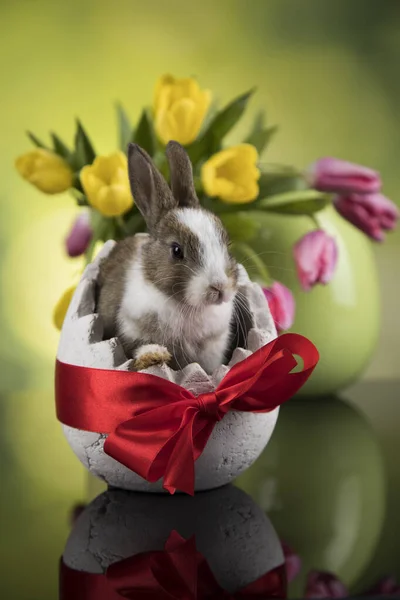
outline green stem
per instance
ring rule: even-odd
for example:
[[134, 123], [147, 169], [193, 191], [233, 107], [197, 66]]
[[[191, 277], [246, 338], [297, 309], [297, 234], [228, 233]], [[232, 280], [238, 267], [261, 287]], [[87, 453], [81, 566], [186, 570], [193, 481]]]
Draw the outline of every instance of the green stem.
[[119, 229], [123, 236], [123, 237], [127, 237], [129, 234], [129, 232], [127, 228], [127, 225], [122, 216], [119, 216], [115, 218], [116, 229], [120, 228]]
[[246, 243], [241, 242], [233, 244], [233, 247], [246, 256], [254, 265], [257, 269], [260, 277], [266, 285], [270, 284], [272, 280], [268, 270], [264, 263], [260, 258], [256, 252]]
[[81, 190], [76, 187], [72, 187], [69, 191], [69, 192], [76, 201], [79, 206], [88, 206], [89, 204], [86, 197]]

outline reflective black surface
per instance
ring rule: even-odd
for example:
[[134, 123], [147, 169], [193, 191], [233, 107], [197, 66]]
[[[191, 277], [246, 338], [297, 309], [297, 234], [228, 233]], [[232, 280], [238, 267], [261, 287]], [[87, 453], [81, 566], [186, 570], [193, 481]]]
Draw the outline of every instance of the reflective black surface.
[[[258, 462], [232, 486], [196, 495], [193, 499], [185, 496], [165, 497], [110, 490], [93, 501], [88, 497], [86, 473], [74, 460], [61, 437], [52, 438], [53, 416], [41, 424], [32, 419], [18, 437], [14, 419], [10, 417], [10, 402], [14, 402], [12, 414], [32, 413], [30, 402], [40, 402], [40, 394], [1, 399], [0, 469], [1, 473], [0, 512], [0, 597], [21, 599], [58, 598], [59, 560], [63, 554], [65, 564], [73, 570], [95, 574], [105, 573], [109, 565], [139, 553], [163, 550], [172, 531], [177, 531], [184, 541], [195, 535], [197, 550], [208, 564], [219, 587], [233, 594], [285, 563], [281, 543], [287, 543], [302, 560], [302, 569], [289, 586], [290, 597], [303, 597], [311, 570], [335, 572], [354, 595], [367, 592], [381, 577], [392, 574], [400, 583], [400, 473], [398, 468], [400, 412], [400, 383], [384, 381], [358, 384], [339, 398], [295, 399], [283, 407], [271, 442]], [[41, 401], [51, 403], [51, 397], [43, 395]]]

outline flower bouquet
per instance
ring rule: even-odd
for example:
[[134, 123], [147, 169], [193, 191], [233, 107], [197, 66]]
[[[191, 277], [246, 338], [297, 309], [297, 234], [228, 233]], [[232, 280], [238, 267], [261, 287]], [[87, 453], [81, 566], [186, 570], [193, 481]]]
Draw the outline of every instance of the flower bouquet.
[[[295, 302], [291, 291], [280, 282], [272, 280], [264, 262], [251, 246], [260, 229], [259, 213], [308, 216], [316, 227], [297, 241], [293, 248], [293, 259], [302, 288], [307, 291], [317, 284], [328, 284], [334, 275], [338, 254], [337, 241], [318, 224], [318, 212], [331, 203], [340, 215], [376, 241], [383, 241], [384, 231], [394, 229], [399, 213], [397, 207], [380, 193], [381, 183], [378, 173], [368, 168], [332, 158], [319, 159], [304, 172], [287, 165], [262, 164], [260, 158], [278, 129], [266, 124], [263, 112], [257, 115], [251, 130], [241, 143], [225, 148], [224, 139], [242, 116], [255, 90], [239, 96], [221, 109], [213, 105], [211, 92], [201, 88], [194, 78], [178, 79], [170, 75], [163, 75], [156, 84], [152, 108], [145, 107], [134, 127], [122, 105], [117, 105], [119, 148], [107, 156], [99, 156], [82, 123], [77, 121], [73, 147], [68, 146], [56, 133], [51, 134], [51, 145], [45, 144], [35, 134], [27, 133], [36, 149], [17, 158], [16, 167], [21, 175], [44, 193], [53, 194], [69, 191], [82, 210], [65, 239], [66, 251], [71, 258], [85, 254], [86, 263], [91, 263], [100, 245], [110, 239], [119, 240], [145, 230], [145, 223], [134, 203], [128, 182], [126, 150], [128, 142], [135, 142], [146, 150], [164, 176], [168, 179], [168, 169], [164, 149], [169, 140], [176, 140], [185, 146], [193, 164], [197, 194], [203, 206], [219, 215], [231, 238], [233, 252], [252, 265], [253, 276], [263, 285], [278, 331], [292, 327], [295, 311]], [[55, 307], [54, 320], [57, 327], [61, 328], [74, 288], [69, 288]]]

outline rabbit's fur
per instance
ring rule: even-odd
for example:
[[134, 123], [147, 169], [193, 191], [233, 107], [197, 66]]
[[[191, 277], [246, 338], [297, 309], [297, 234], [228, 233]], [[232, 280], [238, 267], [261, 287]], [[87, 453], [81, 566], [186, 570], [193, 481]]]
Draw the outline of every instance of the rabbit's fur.
[[135, 369], [140, 370], [166, 361], [173, 369], [181, 369], [189, 363], [198, 362], [208, 374], [224, 362], [229, 346], [238, 276], [238, 266], [228, 249], [228, 236], [219, 218], [200, 206], [194, 187], [192, 168], [187, 152], [176, 142], [169, 142], [166, 152], [170, 168], [171, 189], [145, 151], [135, 144], [130, 144], [128, 150], [128, 166], [131, 189], [136, 205], [146, 221], [149, 233], [128, 238], [118, 243], [100, 266], [100, 283], [98, 310], [104, 323], [106, 337], [118, 335], [128, 356], [135, 359]]

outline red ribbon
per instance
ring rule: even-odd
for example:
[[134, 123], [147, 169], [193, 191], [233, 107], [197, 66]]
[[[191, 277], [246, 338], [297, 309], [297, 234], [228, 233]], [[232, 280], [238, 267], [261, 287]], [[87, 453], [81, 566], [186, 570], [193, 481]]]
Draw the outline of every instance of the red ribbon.
[[[318, 351], [308, 339], [297, 334], [283, 334], [231, 368], [215, 391], [197, 396], [177, 384], [149, 374], [115, 370], [104, 370], [70, 365], [56, 360], [56, 399], [57, 417], [63, 423], [75, 428], [109, 435], [104, 444], [104, 451], [109, 455], [150, 482], [156, 482], [163, 476], [163, 487], [171, 493], [178, 489], [193, 495], [194, 488], [194, 462], [199, 458], [215, 426], [230, 410], [253, 412], [270, 412], [294, 395], [304, 384], [311, 374], [319, 359]], [[294, 354], [300, 356], [303, 362], [302, 369], [292, 373], [297, 364]]]
[[204, 557], [197, 551], [194, 537], [186, 540], [173, 530], [166, 543], [163, 551], [154, 551], [138, 554], [110, 566], [105, 574], [98, 575], [77, 571], [68, 567], [62, 561], [60, 567], [60, 600], [121, 600], [121, 597], [136, 600], [243, 600], [275, 598], [286, 598], [286, 570], [284, 564], [270, 571], [238, 592], [231, 594], [220, 587]]

